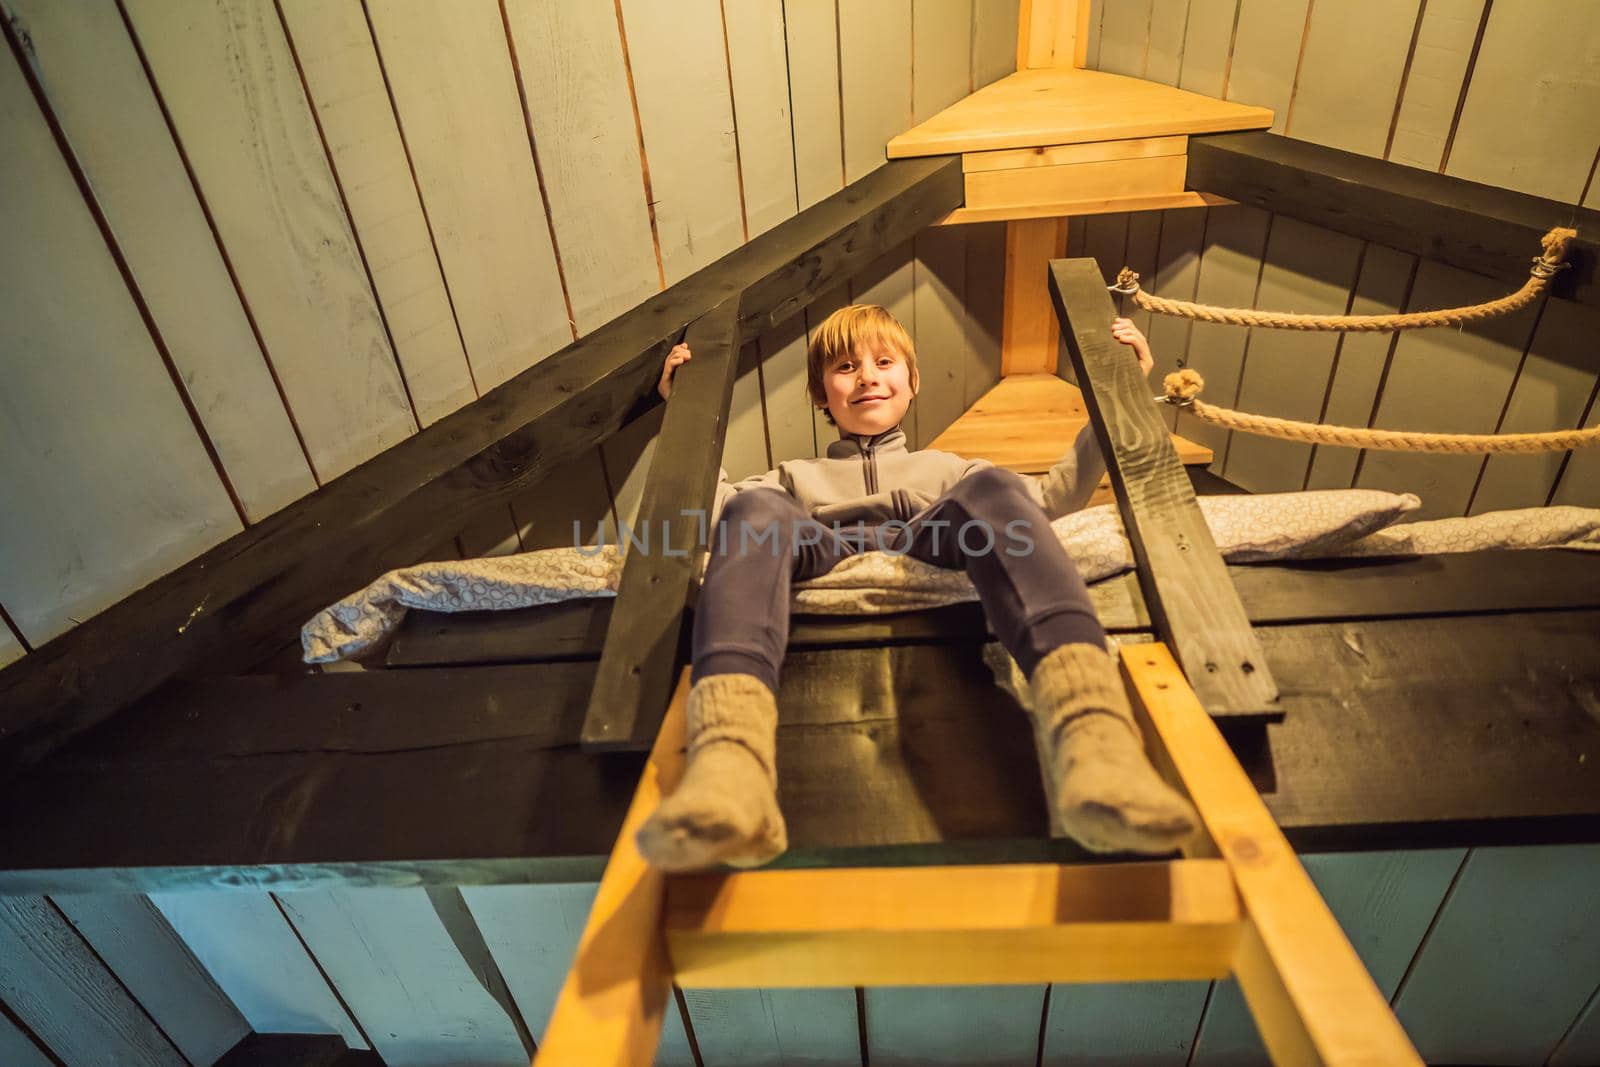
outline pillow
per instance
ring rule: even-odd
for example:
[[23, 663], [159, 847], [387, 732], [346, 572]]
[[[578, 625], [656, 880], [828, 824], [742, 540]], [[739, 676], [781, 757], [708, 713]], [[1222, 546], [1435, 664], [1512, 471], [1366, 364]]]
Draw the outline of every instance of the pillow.
[[1344, 556], [1423, 555], [1498, 549], [1523, 549], [1561, 547], [1600, 552], [1600, 509], [1565, 506], [1553, 506], [1490, 512], [1474, 516], [1449, 518], [1394, 526], [1342, 547], [1336, 554]]
[[1324, 556], [1396, 521], [1400, 516], [1421, 506], [1415, 494], [1396, 494], [1378, 490], [1350, 489], [1283, 493], [1199, 497], [1199, 504], [1221, 553], [1229, 562], [1238, 563]]

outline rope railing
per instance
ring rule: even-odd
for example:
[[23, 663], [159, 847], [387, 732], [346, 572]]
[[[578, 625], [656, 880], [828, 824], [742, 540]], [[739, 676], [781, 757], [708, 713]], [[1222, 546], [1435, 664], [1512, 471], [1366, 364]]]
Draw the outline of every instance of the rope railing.
[[1165, 394], [1156, 400], [1177, 405], [1203, 421], [1232, 430], [1317, 445], [1333, 445], [1377, 450], [1459, 454], [1528, 453], [1566, 450], [1600, 444], [1600, 427], [1537, 433], [1489, 434], [1434, 433], [1349, 427], [1303, 422], [1247, 413], [1212, 405], [1197, 398], [1205, 385], [1201, 375], [1190, 368], [1166, 375], [1163, 383]]
[[1555, 227], [1542, 238], [1542, 253], [1534, 258], [1529, 277], [1519, 290], [1489, 302], [1462, 307], [1380, 315], [1319, 315], [1221, 307], [1154, 296], [1138, 287], [1139, 274], [1126, 267], [1119, 272], [1114, 292], [1132, 297], [1138, 308], [1154, 313], [1219, 324], [1307, 331], [1343, 331], [1370, 332], [1453, 326], [1515, 312], [1533, 303], [1566, 264], [1567, 245], [1576, 237], [1575, 229]]

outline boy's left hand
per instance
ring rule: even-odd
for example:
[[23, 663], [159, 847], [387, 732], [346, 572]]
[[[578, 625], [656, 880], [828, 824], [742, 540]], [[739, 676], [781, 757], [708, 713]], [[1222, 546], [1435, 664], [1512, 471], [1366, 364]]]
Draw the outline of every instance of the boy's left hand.
[[1128, 318], [1118, 318], [1113, 321], [1111, 332], [1114, 339], [1133, 348], [1137, 356], [1142, 373], [1148, 377], [1153, 367], [1153, 356], [1145, 335]]

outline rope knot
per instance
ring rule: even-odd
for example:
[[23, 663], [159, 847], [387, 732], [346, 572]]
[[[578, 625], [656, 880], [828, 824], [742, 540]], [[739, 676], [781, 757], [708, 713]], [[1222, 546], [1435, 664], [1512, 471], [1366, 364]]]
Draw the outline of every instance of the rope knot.
[[1116, 278], [1116, 285], [1108, 286], [1108, 290], [1123, 295], [1133, 295], [1140, 292], [1139, 281], [1139, 274], [1127, 267], [1123, 267], [1119, 272]]
[[1571, 265], [1566, 258], [1568, 245], [1576, 236], [1576, 230], [1569, 228], [1558, 227], [1552, 229], [1541, 239], [1542, 249], [1541, 255], [1534, 258], [1531, 272], [1534, 277], [1545, 280], [1552, 278], [1561, 270]]
[[1189, 406], [1205, 387], [1203, 377], [1194, 369], [1187, 368], [1166, 375], [1163, 381], [1166, 402], [1179, 406]]

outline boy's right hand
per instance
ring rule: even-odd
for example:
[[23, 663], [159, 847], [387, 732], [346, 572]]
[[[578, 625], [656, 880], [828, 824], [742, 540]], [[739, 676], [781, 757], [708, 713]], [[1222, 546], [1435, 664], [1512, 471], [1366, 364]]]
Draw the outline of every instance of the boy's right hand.
[[679, 343], [673, 347], [666, 360], [658, 387], [658, 391], [664, 400], [669, 398], [672, 387], [674, 375], [677, 367], [691, 358], [691, 353], [687, 344]]

